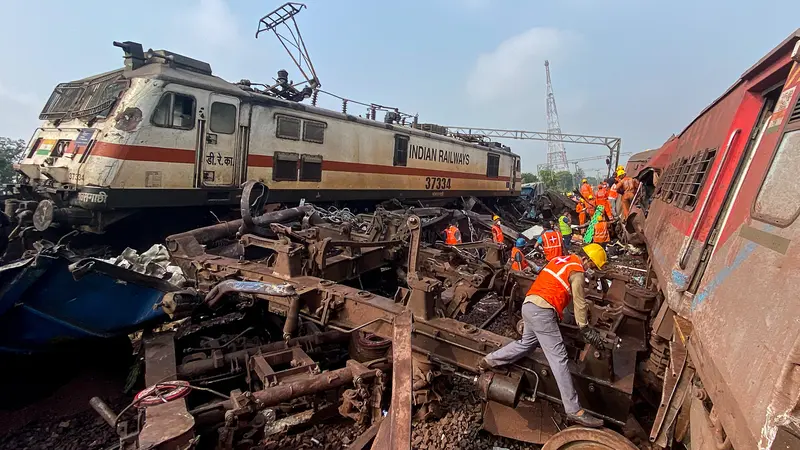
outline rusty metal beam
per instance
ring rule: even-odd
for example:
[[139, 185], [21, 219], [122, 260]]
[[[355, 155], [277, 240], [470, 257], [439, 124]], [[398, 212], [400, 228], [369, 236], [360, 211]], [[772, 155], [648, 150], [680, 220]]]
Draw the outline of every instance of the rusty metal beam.
[[412, 348], [411, 343], [412, 321], [412, 313], [407, 309], [395, 318], [392, 344], [393, 368], [391, 409], [373, 444], [372, 449], [376, 450], [380, 449], [403, 450], [411, 448], [412, 387]]

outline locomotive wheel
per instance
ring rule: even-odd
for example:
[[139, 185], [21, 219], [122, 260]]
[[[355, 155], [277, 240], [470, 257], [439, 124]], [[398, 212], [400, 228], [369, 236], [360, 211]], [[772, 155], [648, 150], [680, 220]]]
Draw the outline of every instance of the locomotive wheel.
[[553, 435], [543, 446], [541, 450], [637, 450], [636, 446], [623, 436], [611, 430], [603, 428], [598, 429], [582, 427], [570, 427]]

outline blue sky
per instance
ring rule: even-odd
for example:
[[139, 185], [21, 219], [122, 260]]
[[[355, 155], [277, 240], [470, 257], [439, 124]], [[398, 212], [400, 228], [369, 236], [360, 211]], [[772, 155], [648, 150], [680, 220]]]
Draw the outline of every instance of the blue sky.
[[[673, 133], [679, 132], [699, 111], [731, 85], [741, 73], [799, 26], [800, 1], [776, 0], [762, 7], [756, 2], [704, 0], [687, 1], [613, 0], [508, 1], [468, 0], [408, 0], [404, 2], [310, 0], [298, 20], [324, 89], [357, 100], [395, 106], [406, 112], [419, 113], [421, 121], [447, 125], [546, 130], [544, 60], [549, 58], [563, 132], [621, 136], [624, 151], [638, 151], [659, 146]], [[233, 82], [243, 78], [268, 83], [280, 67], [299, 77], [278, 42], [269, 34], [254, 40], [258, 19], [283, 2], [240, 0], [190, 0], [119, 2], [67, 2], [27, 0], [5, 3], [0, 39], [4, 62], [0, 67], [0, 136], [28, 138], [38, 123], [37, 114], [56, 84], [122, 66], [121, 51], [110, 44], [115, 40], [139, 41], [146, 48], [163, 48], [209, 62], [216, 74]], [[508, 144], [523, 157], [523, 169], [531, 171], [547, 157], [545, 143], [511, 140]], [[569, 159], [602, 154], [604, 147], [567, 145]], [[603, 162], [583, 163], [590, 175]], [[339, 104], [329, 100], [322, 104], [338, 110]]]

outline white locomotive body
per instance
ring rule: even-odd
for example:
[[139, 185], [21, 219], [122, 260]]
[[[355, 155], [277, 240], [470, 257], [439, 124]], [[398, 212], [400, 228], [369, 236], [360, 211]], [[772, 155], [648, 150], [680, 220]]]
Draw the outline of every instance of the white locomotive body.
[[518, 196], [521, 182], [519, 157], [503, 146], [488, 147], [402, 125], [375, 121], [286, 100], [253, 89], [247, 84], [233, 84], [212, 75], [209, 64], [164, 51], [150, 51], [140, 60], [126, 53], [126, 68], [58, 86], [39, 117], [45, 121], [34, 134], [18, 170], [26, 176], [18, 188], [17, 196], [38, 202], [33, 224], [38, 230], [59, 222], [97, 231], [138, 209], [238, 204], [242, 182], [257, 179], [269, 186], [269, 202], [294, 202], [304, 199], [317, 203], [367, 200]]

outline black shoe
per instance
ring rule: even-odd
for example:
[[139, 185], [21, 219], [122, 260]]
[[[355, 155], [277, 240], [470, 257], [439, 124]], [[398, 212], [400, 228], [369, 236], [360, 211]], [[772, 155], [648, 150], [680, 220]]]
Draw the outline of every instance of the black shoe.
[[583, 408], [576, 413], [567, 415], [568, 420], [577, 424], [584, 426], [593, 428], [597, 428], [602, 427], [604, 423], [601, 419], [594, 417], [587, 412]]

